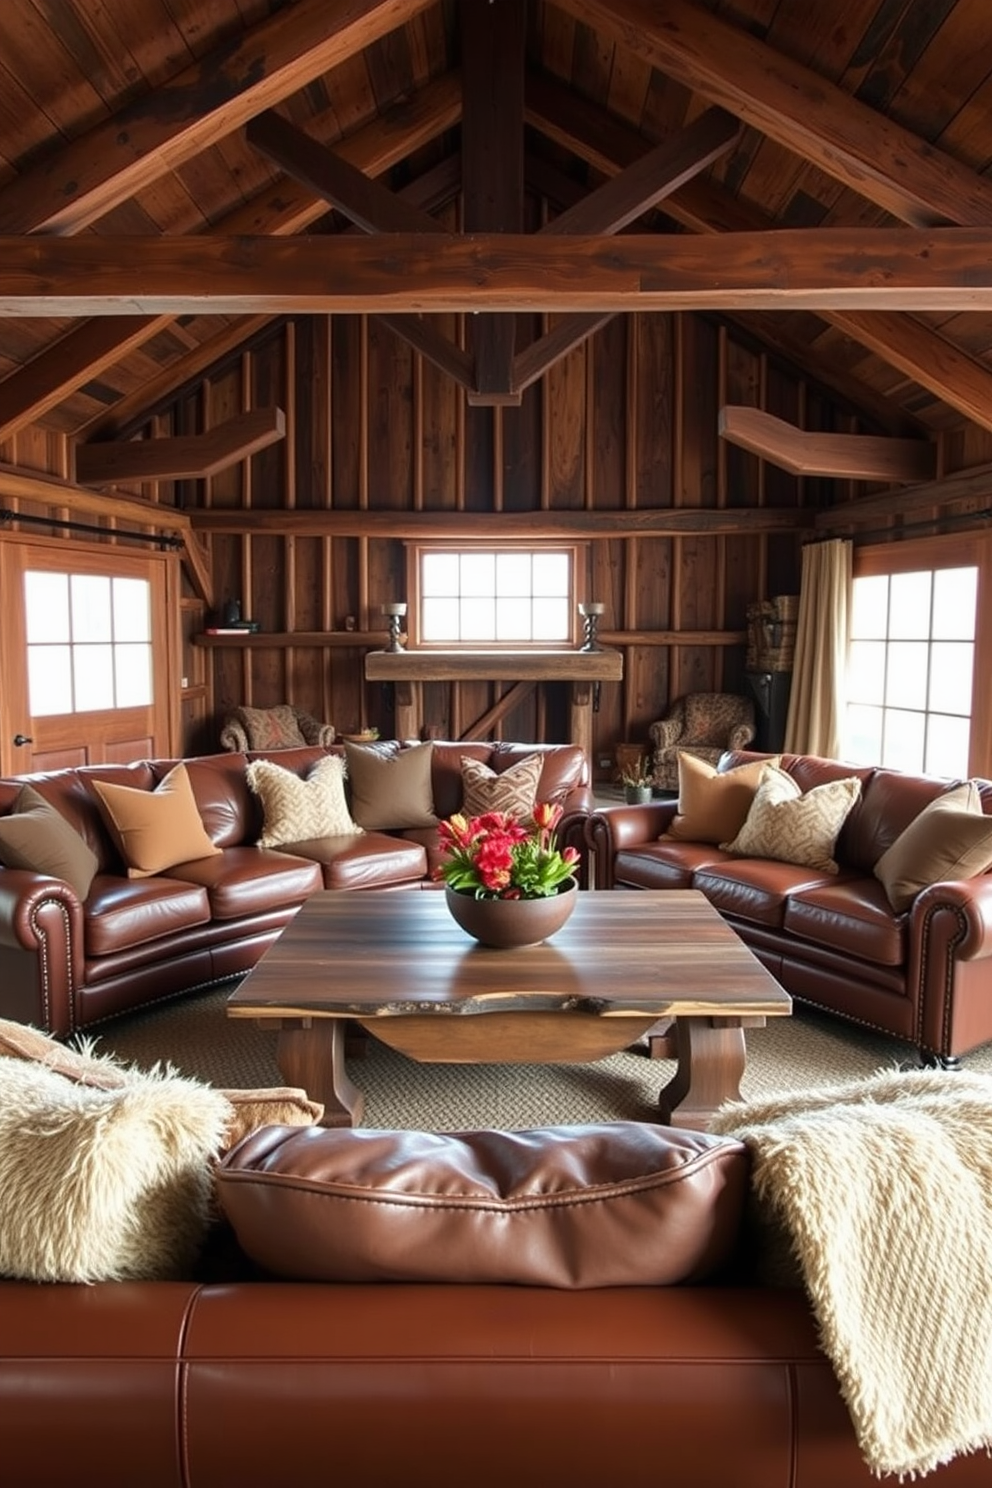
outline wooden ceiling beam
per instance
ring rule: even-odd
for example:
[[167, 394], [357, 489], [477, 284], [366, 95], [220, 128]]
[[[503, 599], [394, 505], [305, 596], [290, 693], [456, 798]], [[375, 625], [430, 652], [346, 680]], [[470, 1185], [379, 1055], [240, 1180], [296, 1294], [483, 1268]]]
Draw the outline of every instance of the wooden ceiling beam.
[[842, 479], [858, 479], [886, 482], [916, 482], [932, 478], [935, 468], [935, 447], [926, 441], [897, 439], [876, 436], [840, 434], [803, 430], [756, 407], [726, 405], [718, 413], [718, 432], [726, 440], [798, 476], [825, 476]]
[[276, 406], [245, 411], [201, 434], [78, 445], [75, 452], [77, 481], [90, 485], [109, 485], [134, 480], [205, 478], [253, 455], [285, 437], [285, 413]]
[[[533, 541], [545, 538], [618, 538], [704, 534], [740, 533], [742, 512], [731, 508], [649, 509], [614, 511], [575, 510], [523, 512], [359, 510], [278, 509], [226, 510], [213, 508], [188, 512], [193, 530], [206, 533], [250, 533], [259, 535], [350, 537], [361, 536], [403, 539], [433, 539], [441, 537], [516, 538]], [[747, 532], [803, 532], [812, 528], [814, 514], [810, 509], [765, 507], [746, 510]]]
[[79, 233], [102, 216], [259, 114], [399, 27], [430, 4], [432, 0], [351, 0], [347, 6], [328, 6], [325, 0], [296, 0], [233, 41], [228, 40], [153, 91], [138, 98], [35, 167], [27, 170], [0, 192], [0, 233]]
[[922, 484], [903, 488], [896, 492], [881, 493], [819, 510], [815, 513], [814, 526], [819, 531], [831, 531], [891, 518], [909, 518], [918, 512], [939, 508], [943, 511], [960, 504], [971, 513], [987, 509], [992, 501], [992, 463], [986, 463]]
[[[992, 371], [930, 327], [904, 315], [883, 312], [830, 310], [821, 312], [824, 320], [873, 352], [980, 426], [992, 429]], [[647, 149], [641, 135], [543, 74], [527, 76], [527, 122], [602, 173], [613, 175], [636, 160]], [[674, 220], [696, 232], [705, 233], [775, 230], [775, 222], [761, 211], [709, 182], [696, 178], [666, 199], [663, 211]], [[856, 402], [876, 401], [871, 389], [854, 389], [849, 385], [837, 389]], [[827, 386], [837, 385], [828, 368], [817, 374]], [[768, 337], [774, 343], [778, 333], [769, 326]]]
[[[128, 317], [87, 322], [71, 330], [26, 365], [0, 382], [0, 439], [6, 439], [39, 418], [87, 382], [173, 324], [174, 316]], [[457, 122], [461, 112], [461, 77], [455, 71], [439, 78], [337, 144], [338, 156], [375, 177]], [[264, 232], [280, 235], [302, 231], [326, 212], [325, 200], [282, 177], [225, 218], [217, 230], [232, 234]], [[198, 348], [94, 420], [81, 433], [84, 439], [113, 437], [146, 409], [229, 351], [232, 331], [225, 327], [203, 352]], [[434, 169], [403, 190], [405, 201], [449, 199], [460, 180], [457, 161]], [[257, 332], [258, 324], [250, 319], [236, 333], [233, 345]], [[435, 184], [444, 178], [443, 192]]]
[[558, 311], [857, 309], [868, 303], [891, 309], [992, 310], [992, 231], [975, 229], [814, 229], [716, 235], [569, 237], [488, 233], [445, 238], [416, 234], [290, 238], [168, 237], [0, 238], [0, 316], [160, 313], [248, 313]]
[[[461, 0], [458, 11], [461, 34], [463, 89], [462, 148], [463, 170], [463, 225], [466, 233], [521, 234], [524, 226], [524, 70], [526, 23], [526, 0], [500, 0], [500, 4], [479, 4], [477, 0]], [[476, 390], [468, 395], [469, 402], [519, 404], [521, 394], [513, 389], [512, 377], [517, 323], [513, 315], [474, 315], [471, 322], [471, 340], [474, 356]]]
[[189, 514], [167, 506], [126, 495], [111, 495], [82, 488], [72, 483], [4, 464], [0, 466], [0, 504], [6, 499], [16, 498], [58, 509], [113, 519], [180, 536], [190, 533], [191, 525]]
[[686, 87], [724, 107], [790, 151], [808, 159], [833, 178], [912, 226], [924, 227], [947, 223], [978, 226], [992, 224], [992, 182], [884, 115], [868, 107], [820, 75], [689, 0], [667, 0], [661, 8], [652, 0], [558, 0], [559, 8]]

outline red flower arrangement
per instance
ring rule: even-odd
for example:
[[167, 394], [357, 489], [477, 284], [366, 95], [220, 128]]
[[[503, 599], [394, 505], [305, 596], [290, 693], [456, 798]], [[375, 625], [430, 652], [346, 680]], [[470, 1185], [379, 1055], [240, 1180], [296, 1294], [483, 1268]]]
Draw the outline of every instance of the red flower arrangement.
[[555, 833], [562, 815], [561, 806], [544, 803], [536, 806], [530, 824], [522, 823], [503, 813], [493, 812], [469, 819], [459, 813], [440, 823], [438, 832], [445, 859], [434, 871], [434, 879], [443, 881], [452, 889], [482, 899], [533, 899], [557, 894], [562, 885], [570, 886], [580, 853], [571, 846], [559, 850]]

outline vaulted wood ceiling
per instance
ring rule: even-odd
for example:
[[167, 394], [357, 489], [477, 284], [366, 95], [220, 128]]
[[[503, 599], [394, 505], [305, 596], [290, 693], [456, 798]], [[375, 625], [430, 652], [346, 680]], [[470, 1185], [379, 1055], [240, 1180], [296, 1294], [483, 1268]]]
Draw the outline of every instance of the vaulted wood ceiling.
[[[865, 410], [883, 431], [909, 436], [992, 422], [992, 9], [987, 0], [496, 0], [132, 0], [126, 7], [75, 0], [5, 0], [0, 9], [0, 442], [36, 423], [92, 443], [126, 436], [149, 411], [283, 313], [363, 308], [380, 314], [480, 402], [509, 401], [608, 315], [632, 309], [698, 307], [727, 317]], [[457, 344], [417, 311], [472, 310]], [[516, 308], [545, 312], [544, 335], [514, 334]]]

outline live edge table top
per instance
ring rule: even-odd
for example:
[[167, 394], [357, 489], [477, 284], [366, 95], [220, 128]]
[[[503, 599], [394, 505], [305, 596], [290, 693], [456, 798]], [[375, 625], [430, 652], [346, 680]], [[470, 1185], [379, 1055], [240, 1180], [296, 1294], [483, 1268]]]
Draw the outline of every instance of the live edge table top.
[[476, 944], [450, 917], [443, 892], [429, 890], [399, 892], [330, 890], [313, 895], [231, 997], [228, 1014], [263, 1019], [295, 1015], [372, 1020], [421, 1014], [461, 1015], [530, 1012], [584, 1013], [609, 1018], [650, 1019], [698, 1015], [759, 1017], [789, 1014], [792, 1000], [698, 890], [582, 891], [570, 920], [547, 943], [511, 950], [490, 949]]

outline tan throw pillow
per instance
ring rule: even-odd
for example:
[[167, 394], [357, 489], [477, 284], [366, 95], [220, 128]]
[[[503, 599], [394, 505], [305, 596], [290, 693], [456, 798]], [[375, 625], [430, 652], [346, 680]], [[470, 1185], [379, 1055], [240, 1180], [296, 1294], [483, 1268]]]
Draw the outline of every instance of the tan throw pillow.
[[734, 837], [743, 825], [767, 764], [780, 766], [781, 756], [751, 762], [721, 773], [709, 762], [684, 751], [678, 755], [679, 793], [677, 811], [665, 835], [674, 839], [707, 843], [719, 843]]
[[846, 818], [860, 795], [861, 785], [857, 777], [848, 777], [816, 786], [804, 794], [789, 774], [778, 767], [766, 766], [766, 771], [754, 797], [745, 822], [733, 840], [719, 844], [727, 851], [744, 856], [768, 858], [835, 873], [839, 870], [832, 855], [837, 837]]
[[211, 1223], [215, 1162], [222, 1148], [231, 1108], [223, 1094], [199, 1083], [164, 1073], [145, 1077], [140, 1084], [107, 1090], [73, 1082], [41, 1064], [3, 1057], [0, 1070], [0, 1275], [44, 1282], [85, 1283], [133, 1278], [156, 1279], [182, 1276], [195, 1261]]
[[362, 831], [349, 812], [345, 794], [345, 760], [339, 756], [328, 756], [315, 764], [305, 779], [271, 761], [257, 760], [247, 765], [246, 774], [250, 788], [261, 800], [264, 816], [263, 831], [257, 842], [260, 847], [272, 847]]
[[883, 886], [892, 908], [900, 912], [908, 908], [918, 893], [932, 883], [971, 878], [992, 866], [992, 818], [983, 814], [979, 789], [973, 782], [967, 782], [940, 795], [920, 812], [878, 860], [873, 871]]
[[567, 1288], [673, 1284], [701, 1279], [721, 1267], [736, 1249], [747, 1186], [748, 1159], [742, 1143], [646, 1122], [620, 1122], [519, 1131], [482, 1130], [454, 1133], [316, 1128], [299, 1133], [269, 1126], [233, 1149], [217, 1169], [217, 1197], [245, 1252], [274, 1275], [296, 1279], [357, 1282], [399, 1281], [549, 1286]]
[[102, 814], [126, 865], [129, 877], [146, 877], [164, 871], [179, 864], [219, 854], [221, 850], [210, 840], [200, 817], [185, 765], [179, 764], [169, 771], [153, 792], [96, 780], [92, 782]]
[[428, 742], [396, 750], [388, 745], [360, 745], [345, 743], [347, 771], [351, 786], [351, 808], [354, 819], [366, 830], [398, 830], [436, 825], [431, 774], [432, 744]]
[[527, 756], [499, 775], [484, 763], [465, 756], [460, 759], [463, 788], [462, 813], [470, 818], [492, 812], [499, 812], [518, 820], [530, 819], [534, 810], [543, 763], [539, 755]]
[[[111, 1054], [96, 1054], [93, 1039], [81, 1037], [76, 1047], [65, 1044], [28, 1025], [0, 1018], [0, 1057], [14, 1058], [39, 1064], [65, 1079], [97, 1089], [116, 1090], [151, 1079], [157, 1082], [158, 1075], [121, 1063]], [[249, 1133], [264, 1125], [307, 1126], [319, 1121], [324, 1113], [324, 1106], [310, 1099], [302, 1088], [295, 1087], [267, 1087], [251, 1089], [226, 1089], [219, 1092], [227, 1099], [230, 1109], [222, 1146], [226, 1150]]]
[[10, 814], [0, 818], [0, 860], [5, 866], [53, 876], [70, 884], [80, 900], [85, 900], [98, 867], [98, 859], [85, 841], [63, 816], [32, 787], [26, 784], [18, 794]]

